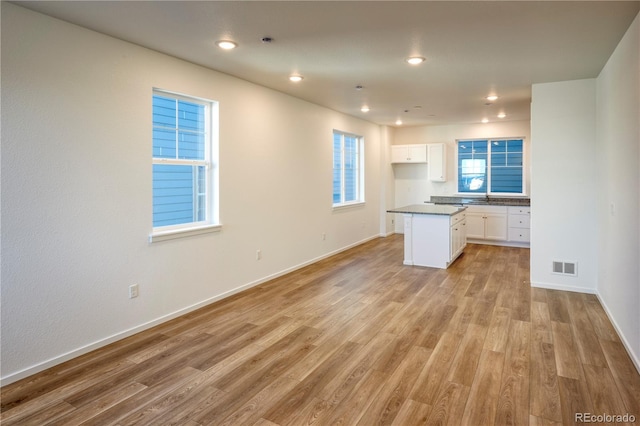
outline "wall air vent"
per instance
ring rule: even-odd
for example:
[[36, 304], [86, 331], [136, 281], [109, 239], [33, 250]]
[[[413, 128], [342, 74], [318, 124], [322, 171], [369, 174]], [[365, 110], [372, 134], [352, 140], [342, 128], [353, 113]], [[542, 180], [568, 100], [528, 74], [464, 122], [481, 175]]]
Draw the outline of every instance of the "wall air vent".
[[552, 264], [552, 273], [573, 276], [577, 276], [577, 262], [553, 261]]

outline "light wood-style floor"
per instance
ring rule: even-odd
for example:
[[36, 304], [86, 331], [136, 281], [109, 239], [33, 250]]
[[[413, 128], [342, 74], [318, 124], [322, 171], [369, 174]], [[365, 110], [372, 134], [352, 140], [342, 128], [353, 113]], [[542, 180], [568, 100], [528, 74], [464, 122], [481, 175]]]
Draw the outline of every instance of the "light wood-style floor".
[[505, 424], [530, 425], [574, 424], [575, 413], [634, 415], [640, 419], [640, 378], [595, 295], [529, 288], [529, 249], [471, 245], [449, 270], [402, 266], [402, 236], [398, 235], [373, 241], [3, 388], [2, 393], [2, 425], [132, 425], [315, 425], [432, 424], [477, 425]]

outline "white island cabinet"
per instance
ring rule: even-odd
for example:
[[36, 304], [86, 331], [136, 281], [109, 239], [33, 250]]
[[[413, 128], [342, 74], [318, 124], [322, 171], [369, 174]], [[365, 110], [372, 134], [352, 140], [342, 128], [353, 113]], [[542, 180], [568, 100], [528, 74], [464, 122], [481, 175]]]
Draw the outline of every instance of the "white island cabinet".
[[402, 213], [404, 222], [404, 264], [439, 268], [446, 269], [463, 251], [466, 244], [466, 218], [465, 207], [459, 207], [439, 205], [414, 205], [390, 210], [389, 213]]

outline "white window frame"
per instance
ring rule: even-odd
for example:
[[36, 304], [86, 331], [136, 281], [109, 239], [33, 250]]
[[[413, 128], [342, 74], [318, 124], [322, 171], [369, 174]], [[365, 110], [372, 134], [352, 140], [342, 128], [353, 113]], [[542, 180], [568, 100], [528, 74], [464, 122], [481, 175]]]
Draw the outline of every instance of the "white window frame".
[[[456, 171], [455, 175], [456, 177], [455, 185], [456, 191], [456, 195], [474, 197], [486, 195], [490, 195], [508, 197], [513, 197], [526, 196], [527, 175], [526, 173], [528, 161], [527, 154], [527, 141], [525, 137], [519, 136], [514, 137], [478, 138], [456, 139], [455, 159]], [[491, 143], [495, 141], [504, 141], [506, 140], [522, 140], [523, 144], [522, 161], [522, 192], [518, 193], [490, 192], [491, 167]], [[485, 193], [458, 192], [459, 182], [458, 176], [459, 174], [459, 154], [458, 146], [460, 142], [478, 141], [476, 140], [485, 140], [488, 142], [487, 157], [487, 170], [486, 175], [488, 191]]]
[[[216, 101], [182, 94], [161, 89], [153, 88], [153, 94], [202, 105], [205, 107], [205, 151], [203, 160], [152, 157], [152, 164], [199, 166], [205, 167], [205, 220], [165, 226], [153, 227], [149, 237], [149, 242], [155, 242], [218, 231], [222, 228], [219, 219], [218, 148], [219, 122], [219, 105]], [[194, 213], [199, 205], [194, 201]], [[198, 196], [195, 190], [194, 197]], [[153, 211], [151, 217], [153, 222]]]
[[[360, 205], [365, 203], [365, 166], [364, 137], [359, 135], [334, 129], [332, 133], [332, 172], [333, 170], [333, 159], [335, 154], [333, 148], [333, 138], [336, 134], [341, 136], [341, 178], [340, 201], [334, 204], [332, 196], [332, 205], [334, 209], [338, 209], [348, 207]], [[345, 166], [345, 158], [344, 139], [346, 135], [357, 139], [357, 158], [358, 169], [356, 185], [356, 193], [357, 195], [356, 200], [350, 201], [344, 201], [345, 195]], [[333, 184], [332, 186], [332, 194], [333, 192]]]

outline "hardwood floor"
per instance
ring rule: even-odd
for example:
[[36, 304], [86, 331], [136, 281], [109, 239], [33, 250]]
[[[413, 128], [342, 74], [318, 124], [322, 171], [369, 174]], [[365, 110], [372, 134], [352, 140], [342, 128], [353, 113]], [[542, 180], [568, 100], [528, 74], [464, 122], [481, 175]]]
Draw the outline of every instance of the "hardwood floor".
[[376, 424], [533, 425], [574, 424], [576, 413], [633, 415], [640, 419], [640, 378], [596, 297], [592, 295], [529, 288], [529, 249], [471, 245], [449, 270], [402, 266], [403, 237], [398, 235], [370, 242], [8, 386], [1, 389], [3, 425], [127, 425], [138, 424], [161, 425], [371, 425]]

